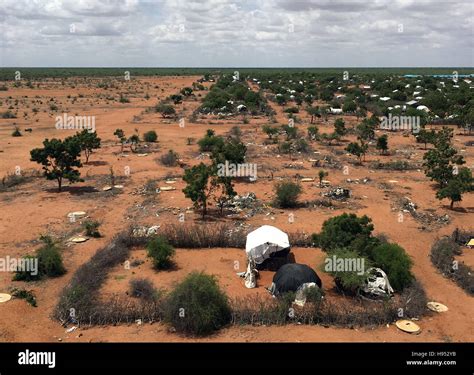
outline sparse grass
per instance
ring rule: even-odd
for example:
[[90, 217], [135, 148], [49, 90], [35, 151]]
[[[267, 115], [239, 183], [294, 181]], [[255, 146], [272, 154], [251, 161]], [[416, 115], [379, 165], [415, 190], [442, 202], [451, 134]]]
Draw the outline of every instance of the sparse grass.
[[16, 288], [11, 291], [13, 297], [15, 297], [20, 299], [24, 299], [32, 306], [37, 308], [37, 304], [36, 297], [34, 293], [34, 292], [23, 289], [16, 289]]
[[148, 301], [157, 300], [160, 298], [161, 293], [155, 288], [153, 284], [149, 279], [140, 278], [130, 280], [130, 295], [133, 297], [143, 299]]

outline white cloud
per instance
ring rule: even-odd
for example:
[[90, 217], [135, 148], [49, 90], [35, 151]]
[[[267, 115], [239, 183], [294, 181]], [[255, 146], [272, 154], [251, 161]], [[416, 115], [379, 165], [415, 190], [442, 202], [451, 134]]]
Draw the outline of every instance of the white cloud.
[[[149, 66], [397, 66], [435, 66], [473, 66], [473, 40], [474, 20], [471, 0], [453, 0], [449, 2], [433, 0], [203, 0], [2, 0], [0, 15], [2, 37], [0, 41], [0, 63], [4, 66], [77, 66], [79, 62], [87, 66], [124, 65]], [[403, 24], [403, 32], [399, 32], [399, 24]], [[72, 23], [76, 31], [70, 33]]]

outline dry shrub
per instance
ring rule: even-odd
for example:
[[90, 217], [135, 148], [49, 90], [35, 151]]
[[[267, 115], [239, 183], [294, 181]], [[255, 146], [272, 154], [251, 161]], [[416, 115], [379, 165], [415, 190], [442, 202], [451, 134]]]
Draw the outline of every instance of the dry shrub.
[[168, 224], [160, 230], [160, 235], [166, 238], [171, 245], [177, 248], [199, 248], [228, 247], [241, 248], [245, 247], [246, 236], [247, 232], [243, 230], [237, 229], [231, 224], [225, 223], [220, 223], [215, 225], [203, 224], [195, 224], [191, 225], [181, 224]]
[[433, 265], [441, 271], [443, 275], [453, 280], [464, 290], [470, 295], [474, 295], [474, 271], [464, 263], [456, 262], [454, 256], [462, 253], [460, 246], [455, 241], [452, 237], [444, 237], [435, 242], [432, 247], [430, 257]]
[[321, 302], [306, 303], [304, 307], [295, 306], [291, 304], [294, 295], [288, 295], [287, 298], [267, 300], [260, 297], [249, 297], [232, 300], [232, 323], [239, 325], [247, 324], [254, 325], [280, 325], [293, 322], [303, 324], [318, 324], [326, 326], [334, 326], [350, 328], [359, 327], [372, 327], [390, 323], [400, 318], [399, 314], [402, 310], [404, 318], [421, 317], [426, 311], [427, 300], [423, 289], [419, 283], [415, 282], [399, 296], [388, 301], [369, 301], [364, 299], [354, 298], [332, 301], [325, 298]]

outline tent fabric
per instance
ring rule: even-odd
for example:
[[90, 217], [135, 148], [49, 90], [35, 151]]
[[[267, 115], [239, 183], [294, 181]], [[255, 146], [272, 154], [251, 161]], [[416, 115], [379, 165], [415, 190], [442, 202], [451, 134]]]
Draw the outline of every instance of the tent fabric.
[[288, 250], [290, 246], [288, 235], [284, 232], [277, 228], [269, 225], [265, 225], [251, 232], [247, 235], [246, 246], [246, 251], [247, 257], [258, 265], [262, 263], [267, 259], [271, 257], [272, 254], [279, 252], [283, 250]]
[[315, 283], [320, 288], [322, 287], [322, 283], [316, 272], [307, 265], [294, 263], [290, 263], [282, 266], [274, 275], [272, 285], [269, 289], [273, 295], [277, 295], [288, 292], [296, 292], [303, 284], [310, 283]]
[[370, 295], [376, 297], [384, 296], [393, 294], [394, 291], [390, 284], [389, 280], [385, 272], [382, 269], [373, 267], [368, 270], [369, 275], [362, 289], [362, 292], [367, 295]]

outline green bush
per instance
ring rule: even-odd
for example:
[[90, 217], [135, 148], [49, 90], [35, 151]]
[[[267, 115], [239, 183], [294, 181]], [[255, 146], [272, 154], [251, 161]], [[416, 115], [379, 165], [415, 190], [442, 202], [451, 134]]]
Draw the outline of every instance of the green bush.
[[220, 136], [216, 136], [213, 130], [209, 129], [204, 137], [199, 140], [198, 141], [199, 148], [201, 152], [208, 152], [212, 151], [216, 148], [221, 149], [224, 143], [224, 139]]
[[83, 225], [86, 232], [86, 235], [90, 237], [99, 238], [101, 237], [101, 235], [98, 229], [101, 223], [95, 220], [86, 220]]
[[12, 296], [21, 299], [25, 299], [31, 306], [36, 307], [37, 307], [37, 303], [36, 298], [34, 292], [23, 289], [13, 289], [12, 292]]
[[153, 130], [149, 131], [144, 134], [144, 141], [147, 142], [156, 142], [158, 138], [157, 133]]
[[359, 242], [358, 247], [363, 248], [361, 242], [364, 243], [368, 241], [374, 228], [371, 223], [371, 219], [365, 215], [359, 218], [354, 214], [343, 213], [343, 214], [329, 219], [324, 222], [320, 233], [312, 236], [314, 244], [326, 251], [328, 250], [340, 248], [347, 248], [351, 246], [356, 239]]
[[300, 185], [296, 183], [289, 181], [283, 181], [275, 184], [275, 191], [276, 195], [275, 198], [274, 203], [277, 207], [284, 208], [290, 208], [298, 206], [298, 198], [301, 193], [302, 189]]
[[231, 311], [226, 294], [220, 289], [214, 276], [207, 275], [203, 273], [193, 272], [187, 276], [185, 280], [178, 284], [168, 297], [165, 308], [165, 321], [172, 325], [178, 332], [192, 335], [201, 336], [209, 334], [219, 329], [229, 323], [231, 319]]
[[406, 287], [410, 285], [414, 279], [413, 275], [410, 271], [413, 263], [409, 256], [401, 246], [393, 243], [388, 243], [377, 246], [372, 252], [371, 257], [373, 260], [375, 267], [378, 267], [385, 271], [394, 290], [401, 291]]
[[49, 236], [41, 237], [45, 245], [38, 250], [37, 257], [38, 255], [39, 274], [42, 276], [53, 277], [57, 277], [63, 275], [66, 271], [63, 265], [62, 258], [59, 249]]
[[34, 281], [42, 279], [44, 277], [57, 277], [63, 275], [66, 271], [63, 265], [60, 252], [57, 246], [49, 236], [42, 236], [41, 239], [44, 244], [37, 252], [36, 256], [27, 255], [22, 259], [33, 259], [37, 258], [37, 264], [38, 268], [34, 276], [31, 271], [24, 270], [17, 270], [13, 278], [14, 281]]
[[148, 242], [147, 246], [148, 254], [153, 260], [154, 267], [157, 269], [167, 269], [171, 267], [173, 263], [172, 258], [175, 252], [174, 248], [169, 244], [165, 238], [158, 236]]
[[[372, 265], [369, 259], [360, 255], [357, 251], [345, 248], [341, 248], [330, 251], [326, 259], [324, 271], [328, 273], [334, 277], [337, 287], [343, 291], [352, 294], [356, 294], [367, 278], [366, 272]], [[363, 270], [357, 270], [353, 267], [361, 263], [360, 258], [363, 262]], [[339, 262], [343, 264], [343, 267], [337, 267]]]

